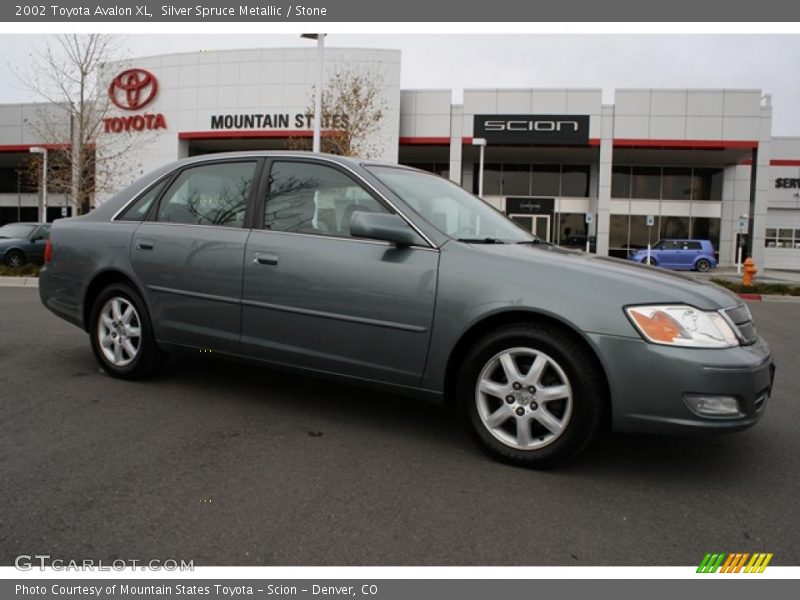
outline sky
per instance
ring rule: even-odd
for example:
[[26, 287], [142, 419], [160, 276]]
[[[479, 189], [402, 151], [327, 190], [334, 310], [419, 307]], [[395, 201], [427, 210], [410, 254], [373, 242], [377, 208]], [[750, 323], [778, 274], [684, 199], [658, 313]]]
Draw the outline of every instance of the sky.
[[[751, 35], [733, 34], [659, 34], [637, 35], [633, 34], [477, 35], [473, 34], [421, 35], [357, 35], [331, 34], [325, 45], [336, 47], [390, 48], [402, 50], [401, 87], [405, 89], [453, 89], [455, 102], [460, 102], [464, 88], [602, 88], [604, 102], [612, 103], [614, 88], [735, 88], [758, 89], [773, 96], [773, 135], [800, 136], [800, 35], [770, 34]], [[203, 35], [187, 34], [153, 35], [138, 34], [120, 36], [121, 45], [127, 57], [203, 50], [272, 47], [307, 47], [314, 43], [294, 35]], [[0, 103], [24, 102], [34, 99], [15, 77], [13, 68], [24, 69], [31, 51], [46, 45], [47, 35], [0, 34]]]

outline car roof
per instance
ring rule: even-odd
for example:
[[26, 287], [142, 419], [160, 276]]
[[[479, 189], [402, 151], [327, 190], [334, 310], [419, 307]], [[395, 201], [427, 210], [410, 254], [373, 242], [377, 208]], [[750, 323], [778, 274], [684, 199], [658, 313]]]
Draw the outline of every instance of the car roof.
[[249, 151], [235, 151], [204, 154], [182, 159], [175, 162], [179, 164], [187, 164], [209, 160], [220, 159], [261, 157], [268, 158], [292, 157], [319, 158], [348, 165], [367, 166], [373, 165], [378, 166], [388, 166], [404, 168], [410, 168], [387, 161], [344, 156], [326, 153], [317, 153], [305, 151], [273, 150], [253, 150]]

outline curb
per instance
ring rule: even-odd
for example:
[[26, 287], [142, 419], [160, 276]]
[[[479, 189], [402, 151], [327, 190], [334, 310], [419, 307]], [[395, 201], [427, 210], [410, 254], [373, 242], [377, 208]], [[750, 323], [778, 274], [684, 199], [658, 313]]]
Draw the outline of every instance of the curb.
[[38, 287], [39, 282], [37, 277], [24, 277], [2, 276], [0, 278], [0, 287]]
[[800, 296], [778, 295], [768, 295], [743, 293], [737, 295], [744, 300], [783, 303], [800, 303]]

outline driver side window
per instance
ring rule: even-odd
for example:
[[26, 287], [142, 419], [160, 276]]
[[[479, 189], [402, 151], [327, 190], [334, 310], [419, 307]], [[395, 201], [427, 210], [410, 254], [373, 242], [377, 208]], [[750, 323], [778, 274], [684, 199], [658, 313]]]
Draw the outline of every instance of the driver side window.
[[350, 237], [350, 220], [356, 211], [387, 213], [386, 209], [355, 181], [340, 171], [329, 166], [306, 162], [275, 161], [271, 168], [264, 217], [264, 230], [291, 232], [342, 237]]

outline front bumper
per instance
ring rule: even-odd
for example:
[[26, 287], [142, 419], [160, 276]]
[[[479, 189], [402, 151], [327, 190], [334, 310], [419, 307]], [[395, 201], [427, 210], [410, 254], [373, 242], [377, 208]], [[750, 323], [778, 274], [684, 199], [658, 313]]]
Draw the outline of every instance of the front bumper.
[[[775, 368], [769, 348], [760, 337], [754, 345], [725, 349], [689, 349], [651, 344], [639, 339], [600, 335], [591, 335], [605, 368], [609, 382], [612, 410], [612, 426], [615, 431], [628, 432], [695, 433], [739, 431], [754, 425], [763, 415], [771, 391]], [[711, 417], [698, 415], [689, 408], [684, 400], [684, 394], [732, 396], [737, 399], [740, 415], [728, 417]]]

